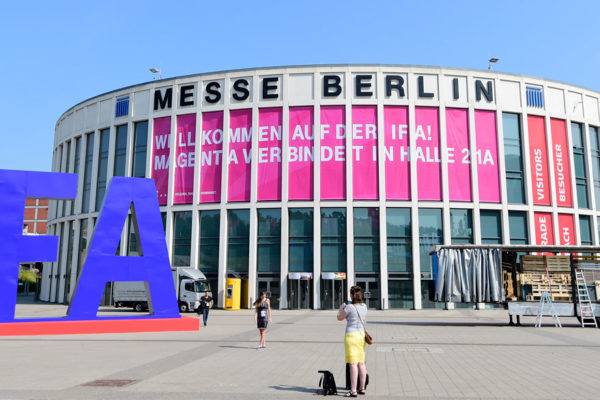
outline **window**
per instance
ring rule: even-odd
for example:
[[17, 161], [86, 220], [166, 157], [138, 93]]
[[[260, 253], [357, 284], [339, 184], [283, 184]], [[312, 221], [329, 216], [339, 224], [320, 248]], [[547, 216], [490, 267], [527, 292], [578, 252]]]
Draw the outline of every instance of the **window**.
[[81, 271], [84, 256], [87, 252], [87, 245], [88, 223], [88, 219], [83, 219], [80, 223], [79, 247], [79, 255], [77, 264], [76, 269], [77, 267], [77, 276], [78, 278]]
[[346, 242], [346, 208], [321, 208], [321, 268], [323, 272], [346, 272], [347, 255]]
[[464, 244], [473, 243], [472, 220], [472, 210], [468, 209], [450, 209], [451, 233], [451, 244]]
[[[71, 141], [69, 141], [68, 143], [67, 141], [66, 154], [66, 166], [64, 171], [66, 172], [70, 172], [70, 159], [71, 145]], [[62, 204], [62, 215], [66, 216], [67, 208], [67, 201], [63, 199]]]
[[581, 245], [585, 246], [587, 245], [591, 246], [593, 243], [591, 231], [592, 231], [590, 217], [588, 216], [579, 216], [579, 221], [580, 239]]
[[[75, 153], [74, 168], [73, 172], [78, 174], [81, 172], [80, 169], [80, 157], [81, 143], [81, 139], [80, 137], [76, 139], [75, 140]], [[74, 209], [75, 201], [74, 199], [71, 203], [70, 214], [74, 214]], [[79, 194], [79, 190], [78, 188], [78, 192]]]
[[135, 226], [133, 222], [133, 216], [128, 216], [129, 224], [128, 237], [129, 237], [127, 249], [127, 256], [140, 256], [137, 241], [138, 243], [138, 235], [136, 234], [136, 230]]
[[[399, 272], [412, 273], [412, 240], [410, 208], [387, 208], [386, 212], [387, 238], [387, 256], [388, 272]], [[412, 303], [412, 288], [411, 286], [410, 294]], [[390, 299], [390, 307], [393, 306]], [[396, 307], [400, 309], [405, 307]]]
[[[60, 145], [57, 149], [55, 155], [58, 159], [57, 171], [60, 172], [65, 172], [62, 168], [63, 149], [64, 145]], [[58, 218], [62, 217], [61, 213], [62, 207], [61, 205], [62, 201], [60, 200], [56, 200], [55, 203], [54, 214]]]
[[530, 107], [543, 108], [544, 106], [543, 91], [542, 87], [535, 86], [531, 86], [527, 85], [526, 88], [526, 93], [527, 105]]
[[524, 178], [521, 139], [520, 114], [503, 113], [503, 129], [505, 154], [506, 186], [508, 203], [521, 204], [525, 204], [525, 195], [523, 183]]
[[354, 260], [355, 272], [379, 272], [380, 268], [379, 243], [379, 208], [354, 208]]
[[127, 125], [121, 125], [116, 128], [116, 143], [114, 163], [114, 169], [113, 176], [125, 176], [125, 168], [127, 145], [127, 139], [128, 129]]
[[587, 195], [587, 174], [585, 162], [585, 151], [581, 124], [577, 123], [571, 123], [572, 143], [575, 169], [576, 185], [578, 204], [578, 208], [589, 208], [589, 203]]
[[281, 264], [281, 209], [258, 209], [258, 238], [257, 261], [257, 270], [260, 272], [280, 272]]
[[510, 240], [510, 244], [528, 244], [528, 239], [527, 220], [526, 213], [521, 211], [509, 211], [509, 218]]
[[313, 272], [313, 210], [306, 208], [291, 208], [289, 211], [289, 272]]
[[143, 121], [135, 123], [134, 134], [134, 146], [132, 167], [133, 169], [132, 176], [141, 178], [145, 177], [146, 169], [147, 140], [148, 138], [148, 121]]
[[220, 211], [216, 210], [207, 210], [200, 213], [200, 240], [199, 263], [199, 269], [204, 273], [218, 273], [219, 251], [220, 227]]
[[249, 231], [250, 217], [249, 210], [228, 210], [228, 241], [227, 264], [227, 272], [248, 273], [249, 261]]
[[424, 277], [431, 278], [431, 274], [430, 257], [429, 252], [432, 246], [440, 244], [443, 244], [442, 215], [442, 209], [419, 209], [419, 238], [420, 260], [420, 269]]
[[97, 177], [97, 182], [96, 189], [97, 187], [95, 209], [99, 211], [105, 196], [107, 184], [108, 163], [109, 149], [110, 133], [110, 129], [106, 128], [100, 132], [100, 151], [98, 168]]
[[65, 277], [65, 303], [68, 303], [71, 297], [70, 289], [71, 287], [71, 275], [73, 263], [73, 251], [74, 235], [74, 231], [73, 222], [68, 222], [68, 228], [69, 236], [68, 236], [66, 268]]
[[183, 212], [173, 212], [174, 228], [174, 236], [173, 238], [174, 242], [173, 251], [172, 266], [177, 267], [188, 267], [192, 264], [190, 263], [191, 241], [192, 217], [192, 211], [187, 211]]
[[593, 182], [594, 186], [594, 190], [596, 209], [600, 209], [600, 145], [598, 135], [599, 131], [600, 130], [596, 127], [589, 126], [590, 136], [590, 142], [592, 161]]
[[481, 210], [480, 213], [481, 239], [481, 244], [502, 244], [501, 225], [501, 221], [500, 212], [495, 210]]
[[116, 102], [115, 113], [115, 117], [120, 117], [128, 115], [129, 103], [129, 96], [125, 96], [117, 98]]
[[388, 280], [388, 301], [390, 309], [409, 309], [414, 307], [413, 302], [413, 280]]
[[84, 181], [83, 185], [82, 208], [82, 212], [85, 213], [89, 212], [89, 208], [91, 189], [91, 178], [94, 147], [94, 133], [89, 133], [87, 136], [86, 151], [84, 167]]

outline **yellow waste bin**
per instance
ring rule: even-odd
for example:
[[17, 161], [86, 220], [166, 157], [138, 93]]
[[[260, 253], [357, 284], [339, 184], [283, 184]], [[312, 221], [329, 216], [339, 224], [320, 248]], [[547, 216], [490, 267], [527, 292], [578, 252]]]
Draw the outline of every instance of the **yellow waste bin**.
[[241, 279], [234, 278], [226, 279], [225, 302], [225, 310], [240, 310], [241, 298]]

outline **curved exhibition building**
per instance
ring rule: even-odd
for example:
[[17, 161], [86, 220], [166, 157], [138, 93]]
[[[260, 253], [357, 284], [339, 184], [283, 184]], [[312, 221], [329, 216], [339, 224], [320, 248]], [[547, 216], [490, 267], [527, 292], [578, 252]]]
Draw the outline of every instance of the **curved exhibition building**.
[[[79, 173], [78, 195], [75, 201], [53, 201], [50, 208], [49, 233], [60, 237], [58, 261], [45, 266], [40, 299], [52, 302], [69, 302], [107, 187], [112, 176], [148, 177], [155, 180], [172, 267], [192, 267], [201, 270], [209, 280], [219, 306], [223, 306], [225, 278], [238, 277], [248, 282], [243, 297], [252, 302], [260, 290], [269, 291], [274, 308], [336, 309], [352, 284], [364, 287], [370, 308], [423, 308], [440, 306], [433, 302], [433, 282], [428, 251], [436, 243], [598, 245], [598, 220], [600, 205], [600, 93], [575, 86], [532, 77], [485, 71], [410, 66], [345, 65], [263, 68], [226, 71], [157, 80], [98, 95], [67, 110], [56, 123], [52, 171]], [[118, 251], [123, 256], [139, 254], [132, 222], [125, 225]], [[109, 302], [111, 288], [108, 284], [104, 301]]]

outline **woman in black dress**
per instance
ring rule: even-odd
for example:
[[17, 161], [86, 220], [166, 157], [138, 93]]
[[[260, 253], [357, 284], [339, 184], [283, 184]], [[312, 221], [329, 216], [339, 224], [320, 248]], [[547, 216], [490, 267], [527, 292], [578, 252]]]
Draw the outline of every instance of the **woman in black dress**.
[[266, 329], [269, 322], [272, 322], [271, 313], [270, 300], [266, 296], [265, 291], [261, 292], [259, 297], [254, 303], [255, 309], [255, 313], [254, 315], [256, 323], [260, 333], [260, 341], [258, 349], [262, 349], [266, 348], [265, 339], [266, 333]]

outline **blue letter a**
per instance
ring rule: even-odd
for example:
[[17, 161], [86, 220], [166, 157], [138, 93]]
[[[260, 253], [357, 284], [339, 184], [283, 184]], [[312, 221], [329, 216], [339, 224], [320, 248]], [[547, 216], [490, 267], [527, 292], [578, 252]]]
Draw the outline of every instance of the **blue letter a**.
[[[155, 182], [151, 179], [114, 177], [111, 181], [90, 245], [86, 260], [77, 284], [71, 305], [68, 312], [67, 319], [96, 319], [98, 307], [107, 282], [120, 281], [143, 281], [147, 283], [148, 303], [150, 310], [154, 317], [167, 318], [180, 318], [176, 295], [156, 192]], [[139, 238], [138, 245], [141, 256], [115, 256], [123, 228], [132, 202], [134, 207], [138, 228]]]

